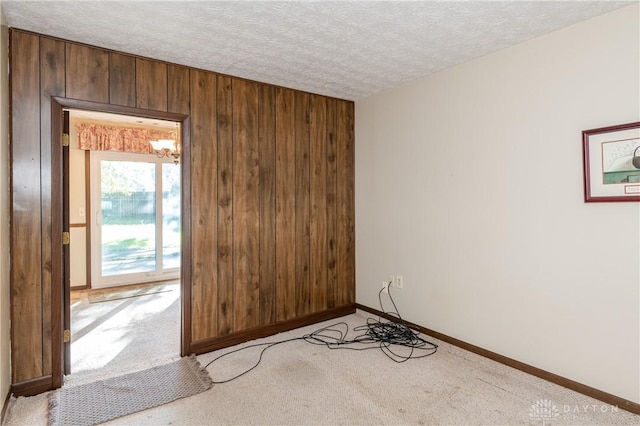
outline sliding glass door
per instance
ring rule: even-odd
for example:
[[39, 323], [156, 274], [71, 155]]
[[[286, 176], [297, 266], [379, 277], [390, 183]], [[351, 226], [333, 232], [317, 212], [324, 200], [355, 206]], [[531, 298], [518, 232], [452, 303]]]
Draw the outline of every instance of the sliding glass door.
[[91, 197], [92, 225], [91, 230], [92, 288], [97, 288], [178, 278], [180, 262], [180, 166], [149, 155], [106, 151], [92, 151], [91, 156]]

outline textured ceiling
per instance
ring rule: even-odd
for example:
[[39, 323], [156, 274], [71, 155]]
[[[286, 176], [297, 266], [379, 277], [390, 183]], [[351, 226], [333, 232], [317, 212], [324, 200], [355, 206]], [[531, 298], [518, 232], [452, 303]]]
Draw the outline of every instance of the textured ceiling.
[[636, 2], [588, 1], [472, 1], [377, 2], [363, 1], [319, 2], [193, 1], [8, 1], [1, 2], [9, 26], [124, 52], [344, 99], [355, 100], [401, 85], [429, 74]]

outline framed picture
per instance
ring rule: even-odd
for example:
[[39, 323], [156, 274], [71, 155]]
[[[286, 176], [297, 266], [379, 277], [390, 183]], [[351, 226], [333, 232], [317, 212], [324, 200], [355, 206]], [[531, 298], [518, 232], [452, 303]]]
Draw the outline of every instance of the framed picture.
[[640, 201], [640, 122], [631, 123], [583, 131], [584, 196], [586, 202], [635, 201]]

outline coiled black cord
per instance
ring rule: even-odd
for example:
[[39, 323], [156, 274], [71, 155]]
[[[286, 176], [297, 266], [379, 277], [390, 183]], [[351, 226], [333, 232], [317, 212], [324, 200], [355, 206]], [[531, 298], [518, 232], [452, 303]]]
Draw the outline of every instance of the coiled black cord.
[[390, 312], [385, 312], [382, 300], [382, 288], [378, 294], [379, 301], [382, 312], [397, 317], [397, 322], [379, 319], [368, 318], [365, 325], [355, 327], [353, 331], [362, 332], [352, 339], [348, 339], [349, 325], [345, 322], [338, 322], [303, 336], [274, 342], [257, 343], [239, 348], [223, 354], [215, 358], [205, 365], [205, 369], [217, 361], [229, 355], [252, 348], [265, 346], [260, 352], [256, 363], [246, 370], [230, 378], [222, 380], [214, 380], [213, 384], [220, 384], [229, 382], [246, 374], [258, 367], [266, 351], [272, 347], [282, 344], [301, 340], [311, 344], [321, 345], [331, 349], [339, 349], [362, 350], [379, 349], [389, 358], [395, 362], [400, 363], [413, 359], [423, 358], [432, 355], [437, 351], [438, 345], [421, 338], [419, 332], [408, 327], [400, 315], [390, 292], [390, 286], [388, 286], [388, 297], [393, 306], [394, 310]]

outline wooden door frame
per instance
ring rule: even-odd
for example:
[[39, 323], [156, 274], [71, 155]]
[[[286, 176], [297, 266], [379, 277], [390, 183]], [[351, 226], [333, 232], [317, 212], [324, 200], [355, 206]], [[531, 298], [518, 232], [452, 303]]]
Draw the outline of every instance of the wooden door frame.
[[[68, 232], [70, 234], [70, 168], [70, 146], [62, 146], [63, 157], [62, 173], [62, 181], [63, 185], [62, 190], [62, 198], [63, 202], [62, 207], [62, 219], [63, 232]], [[71, 330], [70, 305], [70, 240], [69, 244], [63, 245], [63, 268], [62, 287], [64, 316], [62, 325], [64, 330]], [[63, 374], [70, 374], [71, 370], [71, 342], [63, 340]], [[63, 135], [69, 135], [70, 115], [68, 111], [63, 111], [62, 132]]]
[[[51, 153], [51, 177], [52, 181], [51, 200], [51, 240], [61, 242], [63, 229], [63, 164], [62, 141], [62, 123], [63, 109], [77, 109], [181, 122], [181, 269], [180, 276], [181, 298], [181, 336], [180, 353], [182, 357], [188, 355], [191, 345], [191, 171], [190, 138], [190, 117], [184, 114], [143, 109], [51, 96]], [[64, 370], [64, 354], [63, 333], [65, 304], [63, 299], [64, 283], [63, 254], [62, 244], [52, 244], [51, 265], [52, 284], [51, 293], [51, 301], [52, 385], [54, 389], [62, 386]]]

